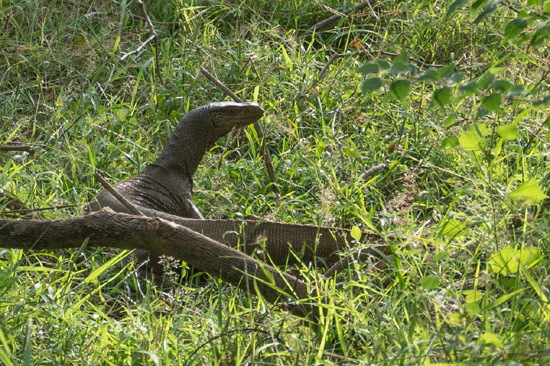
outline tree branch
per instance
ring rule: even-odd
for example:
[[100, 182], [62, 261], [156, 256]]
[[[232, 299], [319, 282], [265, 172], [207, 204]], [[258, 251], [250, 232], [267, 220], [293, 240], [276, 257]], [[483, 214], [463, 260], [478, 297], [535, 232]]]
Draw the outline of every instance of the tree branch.
[[[81, 217], [63, 220], [0, 220], [0, 248], [15, 248], [39, 250], [44, 249], [50, 250], [80, 247], [84, 241], [88, 239], [88, 246], [100, 246], [124, 249], [141, 249], [171, 256], [184, 261], [212, 275], [241, 288], [257, 288], [261, 295], [271, 303], [290, 297], [298, 300], [310, 298], [306, 283], [263, 263], [239, 251], [224, 245], [189, 229], [159, 218], [152, 218], [116, 213], [108, 208]], [[305, 316], [312, 313], [315, 317], [315, 309], [313, 305], [302, 304], [292, 310], [295, 314]]]
[[[271, 182], [274, 182], [276, 179], [276, 175], [271, 161], [270, 154], [265, 142], [263, 131], [258, 121], [255, 121], [253, 125], [255, 129], [259, 139], [261, 142], [261, 146], [264, 157], [266, 168], [268, 172]], [[236, 102], [240, 103], [244, 103], [244, 101], [236, 95], [233, 92], [214, 76], [207, 71], [204, 67], [200, 67], [200, 70], [203, 75], [218, 87], [224, 91], [228, 95]]]

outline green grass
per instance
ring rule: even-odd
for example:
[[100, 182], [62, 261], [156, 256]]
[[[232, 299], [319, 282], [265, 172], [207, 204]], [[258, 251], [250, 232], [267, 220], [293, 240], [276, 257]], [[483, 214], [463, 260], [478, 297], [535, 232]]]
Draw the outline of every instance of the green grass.
[[[318, 324], [291, 316], [282, 308], [209, 277], [207, 282], [187, 275], [179, 286], [161, 287], [140, 279], [132, 263], [118, 262], [95, 278], [96, 270], [118, 253], [101, 249], [48, 252], [0, 250], [0, 364], [210, 365], [455, 364], [547, 364], [550, 359], [548, 245], [549, 218], [547, 201], [531, 204], [511, 199], [510, 192], [533, 177], [546, 194], [550, 181], [547, 126], [543, 126], [549, 111], [544, 104], [535, 108], [521, 98], [505, 105], [501, 113], [477, 118], [481, 97], [467, 97], [440, 108], [428, 108], [438, 83], [416, 83], [404, 104], [388, 96], [387, 88], [363, 96], [358, 66], [376, 59], [393, 60], [385, 53], [402, 53], [428, 64], [456, 63], [467, 79], [478, 77], [506, 56], [496, 76], [531, 90], [541, 80], [537, 96], [547, 93], [545, 47], [531, 49], [524, 44], [500, 44], [506, 24], [517, 15], [504, 9], [477, 25], [466, 7], [445, 20], [448, 3], [431, 1], [415, 2], [380, 1], [376, 20], [367, 7], [361, 17], [349, 16], [313, 37], [300, 38], [315, 23], [332, 15], [320, 3], [342, 12], [341, 2], [188, 1], [150, 2], [147, 9], [159, 34], [159, 64], [164, 86], [155, 71], [155, 51], [151, 46], [122, 62], [119, 57], [137, 47], [149, 34], [138, 7], [133, 2], [0, 1], [0, 144], [19, 142], [33, 146], [37, 153], [0, 153], [0, 190], [34, 208], [71, 204], [74, 208], [41, 212], [37, 218], [68, 218], [83, 215], [83, 207], [101, 188], [92, 175], [97, 170], [115, 184], [141, 171], [160, 151], [184, 113], [209, 101], [230, 100], [198, 72], [204, 65], [244, 100], [259, 102], [267, 112], [262, 124], [279, 180], [270, 184], [253, 128], [230, 141], [223, 137], [205, 158], [195, 177], [195, 202], [207, 218], [236, 218], [251, 214], [277, 221], [365, 229], [372, 225], [395, 247], [397, 261], [383, 270], [358, 262], [332, 280], [319, 280], [313, 267], [299, 268], [306, 280], [319, 285], [329, 298]], [[503, 141], [500, 152], [494, 154], [441, 148], [442, 141], [480, 124], [488, 126], [490, 147], [495, 148], [500, 138], [492, 128], [517, 121], [519, 138]], [[538, 261], [497, 274], [495, 254], [508, 246], [525, 252], [538, 248]], [[336, 60], [315, 88], [310, 86], [334, 52], [349, 54]], [[362, 172], [383, 162], [391, 168], [362, 181]], [[446, 129], [444, 121], [452, 113], [460, 123]], [[333, 125], [334, 112], [340, 107], [341, 120]], [[0, 201], [0, 211], [12, 208]], [[337, 139], [345, 152], [342, 162]]]

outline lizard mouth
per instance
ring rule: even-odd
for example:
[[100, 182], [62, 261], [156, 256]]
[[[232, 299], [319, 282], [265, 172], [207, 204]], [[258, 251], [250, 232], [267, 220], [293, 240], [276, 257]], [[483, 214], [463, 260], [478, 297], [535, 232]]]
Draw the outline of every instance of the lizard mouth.
[[256, 103], [243, 103], [243, 104], [224, 110], [224, 117], [220, 118], [212, 118], [212, 122], [215, 128], [224, 129], [232, 129], [246, 126], [260, 119], [264, 114], [264, 110]]
[[258, 104], [254, 103], [250, 103], [250, 105], [245, 106], [243, 112], [241, 121], [244, 123], [249, 124], [254, 122], [258, 120], [264, 115], [264, 111]]

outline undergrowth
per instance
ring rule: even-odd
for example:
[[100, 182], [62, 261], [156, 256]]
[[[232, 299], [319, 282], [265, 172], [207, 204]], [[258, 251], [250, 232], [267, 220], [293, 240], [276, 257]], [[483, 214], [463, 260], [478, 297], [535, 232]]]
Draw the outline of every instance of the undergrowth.
[[[519, 99], [506, 102], [498, 112], [479, 115], [480, 99], [467, 97], [450, 104], [431, 105], [439, 84], [415, 82], [407, 98], [387, 86], [363, 93], [361, 66], [378, 59], [396, 65], [396, 55], [407, 53], [415, 69], [409, 75], [450, 65], [468, 81], [489, 74], [543, 94], [548, 91], [546, 47], [531, 49], [519, 43], [502, 42], [505, 27], [516, 14], [504, 8], [478, 24], [468, 9], [459, 9], [447, 18], [448, 3], [435, 1], [403, 2], [381, 1], [312, 34], [308, 28], [346, 8], [339, 1], [174, 1], [145, 4], [159, 34], [157, 50], [152, 43], [141, 52], [120, 61], [122, 55], [135, 49], [150, 35], [138, 7], [132, 1], [14, 1], [0, 1], [0, 144], [31, 144], [36, 154], [22, 152], [0, 153], [0, 212], [14, 211], [12, 197], [28, 208], [72, 206], [27, 214], [28, 218], [58, 219], [83, 215], [86, 204], [101, 188], [92, 173], [100, 170], [111, 183], [119, 183], [140, 171], [157, 156], [180, 119], [190, 110], [212, 101], [230, 100], [198, 72], [203, 65], [244, 100], [259, 102], [267, 113], [261, 122], [278, 179], [270, 183], [255, 132], [252, 127], [221, 139], [205, 158], [194, 177], [195, 201], [206, 218], [240, 218], [250, 214], [275, 221], [376, 230], [393, 246], [396, 260], [379, 268], [370, 263], [354, 263], [336, 278], [320, 280], [312, 264], [298, 268], [307, 281], [316, 282], [329, 297], [318, 323], [290, 316], [282, 306], [275, 306], [213, 278], [187, 273], [178, 285], [163, 286], [143, 280], [132, 262], [121, 261], [104, 270], [101, 266], [119, 253], [101, 249], [49, 251], [0, 250], [0, 364], [174, 364], [179, 365], [308, 364], [493, 364], [528, 365], [549, 363], [548, 203], [542, 199], [549, 186], [547, 107]], [[534, 200], [512, 194], [531, 180], [542, 196]], [[517, 125], [517, 137], [500, 139], [495, 128], [501, 125]], [[479, 148], [463, 148], [476, 131], [489, 142]], [[364, 179], [363, 172], [383, 162], [389, 168]], [[320, 71], [334, 53], [341, 53], [319, 80]]]

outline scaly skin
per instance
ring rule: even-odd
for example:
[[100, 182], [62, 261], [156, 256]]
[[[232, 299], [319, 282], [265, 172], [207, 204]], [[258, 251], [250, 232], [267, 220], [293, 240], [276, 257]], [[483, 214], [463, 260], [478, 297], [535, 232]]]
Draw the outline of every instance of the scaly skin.
[[[325, 258], [328, 265], [339, 259], [335, 252], [344, 249], [352, 239], [349, 230], [322, 228], [304, 225], [294, 225], [263, 221], [204, 220], [192, 200], [193, 176], [203, 156], [213, 145], [217, 139], [229, 132], [234, 128], [243, 127], [259, 119], [263, 114], [263, 110], [256, 103], [239, 103], [213, 103], [194, 110], [182, 119], [159, 157], [142, 172], [114, 187], [121, 194], [135, 205], [144, 215], [161, 217], [203, 234], [217, 241], [224, 242], [232, 246], [245, 246], [244, 250], [250, 254], [255, 250], [259, 250], [268, 262], [276, 264], [290, 264], [299, 261], [312, 261], [318, 256]], [[107, 191], [101, 191], [90, 205], [91, 210], [96, 211], [103, 207], [109, 207], [117, 212], [132, 213]], [[135, 252], [139, 260], [150, 258], [149, 266], [159, 275], [164, 271], [157, 254], [139, 250]], [[381, 237], [364, 233], [361, 242], [381, 243]], [[387, 248], [381, 248], [386, 255]], [[242, 235], [234, 234], [242, 231]]]
[[[235, 128], [239, 128], [251, 124], [263, 116], [264, 111], [257, 103], [250, 103], [220, 102], [206, 105], [189, 112], [179, 123], [160, 156], [140, 173], [114, 187], [117, 191], [135, 205], [172, 214], [178, 216], [192, 218], [204, 218], [192, 202], [193, 176], [204, 154], [214, 145], [217, 140]], [[124, 207], [118, 207], [118, 201], [106, 191], [101, 191], [89, 206], [92, 211], [96, 211], [103, 207], [110, 207], [120, 212], [131, 213]]]
[[[192, 177], [204, 155], [215, 143], [219, 138], [236, 128], [244, 127], [253, 123], [263, 116], [264, 111], [257, 103], [219, 102], [209, 104], [198, 108], [188, 113], [179, 123], [159, 157], [141, 172], [133, 177], [114, 186], [117, 191], [136, 206], [146, 213], [150, 209], [168, 213], [176, 216], [189, 218], [202, 219], [202, 215], [195, 205], [192, 199], [193, 182]], [[132, 213], [107, 191], [103, 190], [91, 201], [89, 209], [96, 212], [103, 207], [109, 207], [118, 212]], [[150, 266], [155, 273], [162, 273], [163, 269], [159, 261], [159, 254], [138, 250], [134, 253], [139, 260], [144, 260], [150, 257]]]

